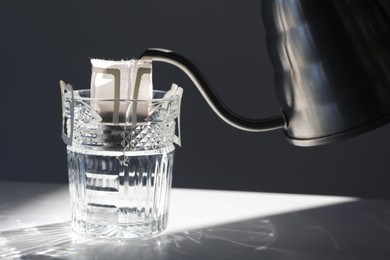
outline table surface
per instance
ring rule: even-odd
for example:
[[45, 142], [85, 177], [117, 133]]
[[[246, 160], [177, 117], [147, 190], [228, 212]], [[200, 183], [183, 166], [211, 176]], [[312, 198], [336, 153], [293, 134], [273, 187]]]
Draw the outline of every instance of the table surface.
[[39, 259], [239, 259], [325, 259], [339, 260], [368, 259], [373, 260], [390, 259], [390, 202], [343, 197], [246, 192], [185, 189], [172, 189], [169, 222], [167, 230], [159, 235], [145, 239], [114, 241], [78, 237], [69, 230], [69, 200], [67, 185], [8, 182], [0, 182], [0, 258]]

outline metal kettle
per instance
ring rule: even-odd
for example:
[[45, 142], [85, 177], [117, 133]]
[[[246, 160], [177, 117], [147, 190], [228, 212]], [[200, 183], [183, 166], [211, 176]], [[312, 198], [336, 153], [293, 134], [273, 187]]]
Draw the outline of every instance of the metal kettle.
[[219, 98], [201, 71], [190, 61], [181, 55], [171, 51], [160, 49], [147, 49], [140, 58], [168, 63], [178, 67], [189, 76], [213, 110], [226, 122], [242, 130], [259, 132], [283, 128], [287, 139], [297, 146], [311, 146], [325, 144], [345, 139], [378, 127], [390, 121], [390, 16], [378, 0], [262, 0], [262, 16], [267, 35], [268, 54], [273, 65], [275, 87], [281, 108], [281, 114], [265, 119], [252, 119], [244, 118], [230, 111]]

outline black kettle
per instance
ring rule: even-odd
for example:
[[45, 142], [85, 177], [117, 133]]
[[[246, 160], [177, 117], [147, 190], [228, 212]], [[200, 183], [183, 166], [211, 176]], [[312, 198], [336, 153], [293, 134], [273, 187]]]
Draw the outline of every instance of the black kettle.
[[248, 119], [235, 114], [224, 105], [200, 70], [186, 58], [174, 52], [161, 49], [148, 49], [141, 55], [142, 59], [169, 63], [178, 67], [189, 76], [213, 110], [226, 122], [240, 129], [250, 131], [264, 131], [283, 128], [288, 140], [298, 146], [314, 146], [342, 140], [378, 127], [390, 121], [390, 16], [378, 0], [262, 0], [262, 16], [267, 35], [268, 53], [274, 68], [274, 83], [282, 111], [279, 115], [264, 119]]

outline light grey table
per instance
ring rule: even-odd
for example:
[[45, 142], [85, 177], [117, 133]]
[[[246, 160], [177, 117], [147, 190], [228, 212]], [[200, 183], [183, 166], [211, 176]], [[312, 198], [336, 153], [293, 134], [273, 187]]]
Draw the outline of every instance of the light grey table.
[[66, 185], [6, 182], [0, 182], [0, 258], [19, 259], [184, 259], [309, 259], [349, 260], [356, 259], [379, 260], [390, 260], [390, 202], [341, 197], [224, 191], [180, 189], [173, 189], [172, 193], [169, 223], [168, 230], [157, 236], [138, 240], [112, 241], [78, 237], [69, 230], [68, 190]]

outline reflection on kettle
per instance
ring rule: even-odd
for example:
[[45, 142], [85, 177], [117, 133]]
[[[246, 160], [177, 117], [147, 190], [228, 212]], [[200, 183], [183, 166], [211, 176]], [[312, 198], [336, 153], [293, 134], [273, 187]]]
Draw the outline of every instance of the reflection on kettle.
[[274, 68], [274, 79], [275, 87], [282, 112], [276, 116], [264, 119], [250, 119], [244, 118], [230, 111], [218, 97], [206, 78], [194, 64], [184, 57], [171, 51], [160, 49], [147, 49], [140, 58], [168, 63], [177, 66], [189, 76], [213, 110], [228, 123], [243, 130], [259, 132], [283, 128], [288, 140], [298, 146], [314, 146], [341, 140], [363, 133], [390, 122], [390, 16], [378, 0], [262, 0], [262, 16], [267, 35], [268, 53]]

